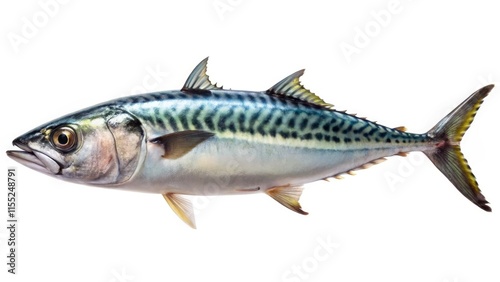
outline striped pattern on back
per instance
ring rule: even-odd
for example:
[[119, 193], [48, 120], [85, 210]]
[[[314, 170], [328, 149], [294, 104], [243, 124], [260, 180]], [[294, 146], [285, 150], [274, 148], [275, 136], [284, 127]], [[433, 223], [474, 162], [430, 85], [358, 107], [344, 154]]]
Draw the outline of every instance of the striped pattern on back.
[[232, 90], [201, 90], [196, 92], [178, 91], [166, 91], [133, 96], [112, 101], [137, 116], [145, 126], [149, 127], [159, 135], [186, 130], [203, 130], [216, 133], [219, 138], [236, 138], [269, 143], [283, 142], [287, 145], [301, 147], [336, 149], [373, 148], [373, 147], [384, 148], [396, 144], [411, 144], [429, 141], [429, 137], [425, 134], [412, 134], [386, 127], [364, 119], [295, 99], [269, 95], [264, 92], [238, 91]]

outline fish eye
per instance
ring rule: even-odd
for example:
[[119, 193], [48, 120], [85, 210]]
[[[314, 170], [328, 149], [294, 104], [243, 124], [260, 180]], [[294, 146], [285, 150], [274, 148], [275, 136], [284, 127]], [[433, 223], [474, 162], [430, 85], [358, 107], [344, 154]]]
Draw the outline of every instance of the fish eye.
[[66, 126], [65, 126], [55, 129], [52, 134], [51, 133], [51, 139], [50, 137], [51, 142], [55, 148], [64, 152], [68, 152], [72, 150], [76, 147], [77, 143], [77, 135], [74, 129], [70, 127]]

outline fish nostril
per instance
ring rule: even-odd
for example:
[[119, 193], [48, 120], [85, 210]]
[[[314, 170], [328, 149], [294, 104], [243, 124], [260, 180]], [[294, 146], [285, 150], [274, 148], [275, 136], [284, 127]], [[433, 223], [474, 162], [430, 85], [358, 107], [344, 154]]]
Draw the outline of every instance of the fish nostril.
[[32, 152], [32, 149], [27, 145], [25, 140], [21, 137], [17, 137], [19, 138], [14, 139], [12, 143], [13, 145], [18, 147], [23, 150], [27, 152]]
[[15, 139], [12, 141], [12, 143], [14, 146], [18, 146], [16, 145], [22, 143], [21, 138], [22, 137], [19, 137]]

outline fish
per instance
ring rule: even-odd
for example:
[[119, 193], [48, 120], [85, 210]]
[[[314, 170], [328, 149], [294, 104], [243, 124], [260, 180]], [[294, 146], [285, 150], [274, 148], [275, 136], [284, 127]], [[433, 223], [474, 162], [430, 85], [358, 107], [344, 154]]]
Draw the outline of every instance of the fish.
[[461, 150], [460, 141], [472, 122], [481, 104], [495, 85], [486, 85], [472, 94], [428, 131], [420, 134], [407, 132], [405, 127], [388, 127], [358, 116], [338, 110], [302, 85], [300, 78], [304, 73], [303, 69], [293, 73], [263, 92], [225, 89], [211, 82], [207, 73], [208, 56], [196, 66], [180, 90], [162, 91], [119, 98], [80, 110], [44, 124], [14, 139], [12, 144], [22, 150], [10, 150], [6, 152], [10, 158], [32, 169], [50, 176], [75, 183], [108, 188], [161, 194], [178, 217], [192, 228], [196, 228], [193, 206], [190, 197], [200, 195], [240, 195], [263, 192], [292, 211], [306, 215], [299, 202], [305, 184], [315, 181], [341, 177], [382, 162], [389, 156], [404, 156], [413, 151], [423, 152], [451, 183], [470, 201], [487, 212], [491, 210]]

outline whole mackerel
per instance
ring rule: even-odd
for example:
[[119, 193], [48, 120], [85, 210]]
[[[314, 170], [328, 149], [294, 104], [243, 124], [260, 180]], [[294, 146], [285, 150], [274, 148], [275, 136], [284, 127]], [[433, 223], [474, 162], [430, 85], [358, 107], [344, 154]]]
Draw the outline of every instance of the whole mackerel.
[[465, 197], [485, 211], [491, 211], [460, 149], [460, 141], [471, 123], [481, 103], [494, 86], [488, 85], [475, 92], [425, 134], [406, 133], [404, 127], [391, 128], [339, 111], [302, 86], [299, 80], [304, 71], [297, 71], [265, 91], [244, 91], [224, 89], [211, 83], [206, 73], [207, 57], [197, 65], [181, 90], [158, 92], [116, 99], [70, 114], [38, 127], [12, 141], [21, 151], [6, 151], [9, 157], [42, 173], [76, 183], [162, 194], [168, 203], [182, 220], [194, 228], [195, 222], [192, 205], [186, 195], [216, 195], [264, 192], [291, 210], [306, 215], [299, 203], [303, 184], [352, 172], [380, 162], [387, 156], [404, 155], [412, 151], [422, 151]]

